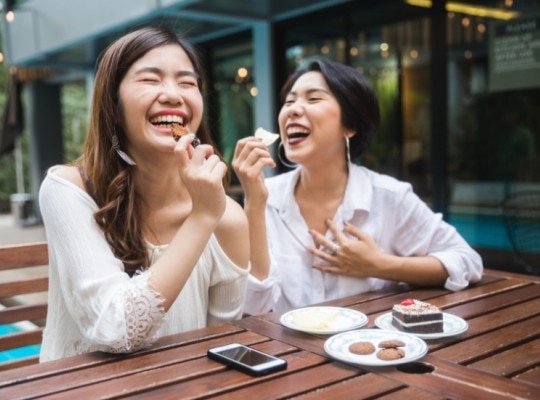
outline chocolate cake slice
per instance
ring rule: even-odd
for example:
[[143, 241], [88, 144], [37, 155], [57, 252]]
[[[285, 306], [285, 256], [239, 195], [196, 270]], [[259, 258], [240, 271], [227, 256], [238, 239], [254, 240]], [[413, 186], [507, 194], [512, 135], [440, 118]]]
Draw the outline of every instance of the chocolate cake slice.
[[394, 305], [392, 309], [392, 324], [401, 331], [412, 333], [439, 333], [443, 332], [443, 315], [439, 308], [431, 304], [413, 299], [407, 299], [398, 304]]

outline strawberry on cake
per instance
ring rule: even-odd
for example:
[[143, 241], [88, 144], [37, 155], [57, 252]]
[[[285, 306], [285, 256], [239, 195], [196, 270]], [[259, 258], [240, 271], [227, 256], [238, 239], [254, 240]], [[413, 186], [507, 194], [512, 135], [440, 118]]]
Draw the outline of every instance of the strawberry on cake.
[[394, 305], [392, 309], [392, 324], [401, 331], [412, 333], [438, 333], [443, 332], [443, 314], [439, 308], [429, 303], [414, 299], [407, 299], [398, 304]]

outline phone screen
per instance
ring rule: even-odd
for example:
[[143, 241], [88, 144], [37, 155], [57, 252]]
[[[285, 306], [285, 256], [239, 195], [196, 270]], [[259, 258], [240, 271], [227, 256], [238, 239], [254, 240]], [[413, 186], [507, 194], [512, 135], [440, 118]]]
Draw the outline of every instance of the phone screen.
[[245, 372], [255, 375], [260, 375], [284, 369], [287, 367], [287, 362], [283, 359], [273, 356], [238, 343], [230, 344], [214, 348], [208, 350], [208, 357], [234, 367]]
[[250, 366], [253, 366], [274, 360], [274, 357], [264, 354], [247, 347], [239, 346], [238, 347], [226, 349], [219, 352], [225, 357], [233, 359]]

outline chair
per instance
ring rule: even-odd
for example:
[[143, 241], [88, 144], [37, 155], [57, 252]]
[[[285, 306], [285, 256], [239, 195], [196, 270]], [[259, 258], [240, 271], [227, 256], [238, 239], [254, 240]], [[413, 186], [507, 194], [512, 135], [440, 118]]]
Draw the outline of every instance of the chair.
[[502, 203], [502, 212], [505, 228], [513, 249], [517, 261], [526, 273], [540, 275], [540, 191], [520, 191], [508, 194]]
[[[43, 327], [47, 312], [47, 301], [46, 297], [48, 288], [48, 252], [46, 242], [4, 246], [0, 246], [0, 327], [12, 333], [0, 335], [0, 352], [15, 351], [21, 352], [21, 347], [41, 344]], [[0, 371], [31, 364], [37, 363], [39, 357], [35, 354], [27, 356], [18, 355], [16, 359], [0, 361]]]

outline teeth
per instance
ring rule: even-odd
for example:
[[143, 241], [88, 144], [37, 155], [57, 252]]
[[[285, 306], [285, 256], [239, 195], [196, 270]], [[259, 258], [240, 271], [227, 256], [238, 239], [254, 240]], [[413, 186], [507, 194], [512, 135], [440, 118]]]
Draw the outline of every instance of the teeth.
[[304, 129], [306, 128], [296, 127], [292, 127], [288, 129], [287, 130], [287, 135], [299, 134], [303, 134], [305, 135], [309, 134], [309, 130]]
[[182, 117], [175, 115], [162, 115], [150, 119], [150, 122], [153, 124], [173, 123], [177, 123], [183, 125], [184, 121]]

